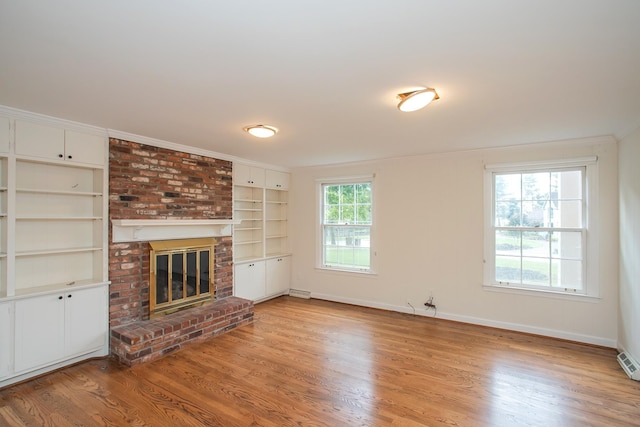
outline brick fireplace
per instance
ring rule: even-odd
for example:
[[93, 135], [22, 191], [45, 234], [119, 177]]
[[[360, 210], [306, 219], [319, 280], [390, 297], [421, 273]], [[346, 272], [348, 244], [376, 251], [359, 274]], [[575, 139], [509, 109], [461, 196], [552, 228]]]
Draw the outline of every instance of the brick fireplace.
[[111, 138], [110, 142], [109, 181], [109, 212], [110, 222], [109, 257], [111, 353], [124, 363], [130, 365], [154, 359], [181, 347], [184, 343], [218, 334], [254, 320], [252, 302], [231, 296], [233, 289], [232, 240], [231, 233], [216, 236], [213, 264], [214, 270], [212, 288], [214, 302], [165, 316], [159, 320], [149, 318], [150, 245], [148, 240], [123, 241], [117, 238], [114, 244], [112, 224], [126, 221], [213, 222], [232, 219], [232, 163], [228, 161]]

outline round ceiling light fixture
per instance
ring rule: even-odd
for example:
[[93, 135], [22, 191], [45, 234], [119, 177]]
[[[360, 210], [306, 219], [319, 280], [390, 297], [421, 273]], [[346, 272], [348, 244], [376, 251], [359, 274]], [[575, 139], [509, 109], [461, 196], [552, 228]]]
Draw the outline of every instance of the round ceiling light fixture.
[[425, 88], [399, 94], [396, 97], [401, 100], [398, 104], [398, 110], [405, 112], [412, 112], [426, 107], [431, 101], [439, 99], [439, 97], [434, 88]]
[[253, 136], [260, 138], [268, 138], [274, 136], [278, 132], [277, 128], [269, 125], [258, 124], [252, 125], [244, 127], [243, 130], [247, 132]]

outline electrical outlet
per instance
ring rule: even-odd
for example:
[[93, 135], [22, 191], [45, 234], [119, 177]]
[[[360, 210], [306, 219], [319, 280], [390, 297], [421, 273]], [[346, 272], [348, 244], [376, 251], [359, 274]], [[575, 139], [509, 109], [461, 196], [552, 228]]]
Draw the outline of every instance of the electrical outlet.
[[430, 295], [426, 302], [425, 301], [424, 306], [428, 309], [436, 309], [436, 304], [435, 306], [433, 295]]

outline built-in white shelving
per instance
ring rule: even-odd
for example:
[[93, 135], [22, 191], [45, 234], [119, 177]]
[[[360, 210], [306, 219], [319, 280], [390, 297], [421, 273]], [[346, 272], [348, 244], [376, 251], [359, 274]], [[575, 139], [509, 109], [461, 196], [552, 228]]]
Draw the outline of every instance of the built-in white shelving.
[[19, 112], [17, 117], [0, 117], [0, 323], [0, 345], [5, 348], [0, 354], [0, 387], [91, 357], [108, 355], [108, 304], [107, 159], [108, 148], [106, 130]]
[[288, 173], [234, 163], [234, 219], [241, 222], [234, 227], [234, 269], [235, 295], [256, 301], [283, 294], [289, 287], [290, 265], [290, 255], [288, 236], [288, 199], [289, 177]]

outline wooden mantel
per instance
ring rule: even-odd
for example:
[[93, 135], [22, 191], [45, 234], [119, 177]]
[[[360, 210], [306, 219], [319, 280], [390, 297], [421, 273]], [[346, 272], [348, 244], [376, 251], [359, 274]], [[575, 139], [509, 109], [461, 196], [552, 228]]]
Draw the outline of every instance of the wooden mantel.
[[242, 220], [220, 219], [203, 220], [195, 219], [115, 219], [111, 221], [113, 226], [112, 231], [112, 241], [115, 243], [141, 241], [167, 240], [176, 239], [206, 237], [215, 237], [228, 236], [232, 235], [232, 226], [239, 224]]

